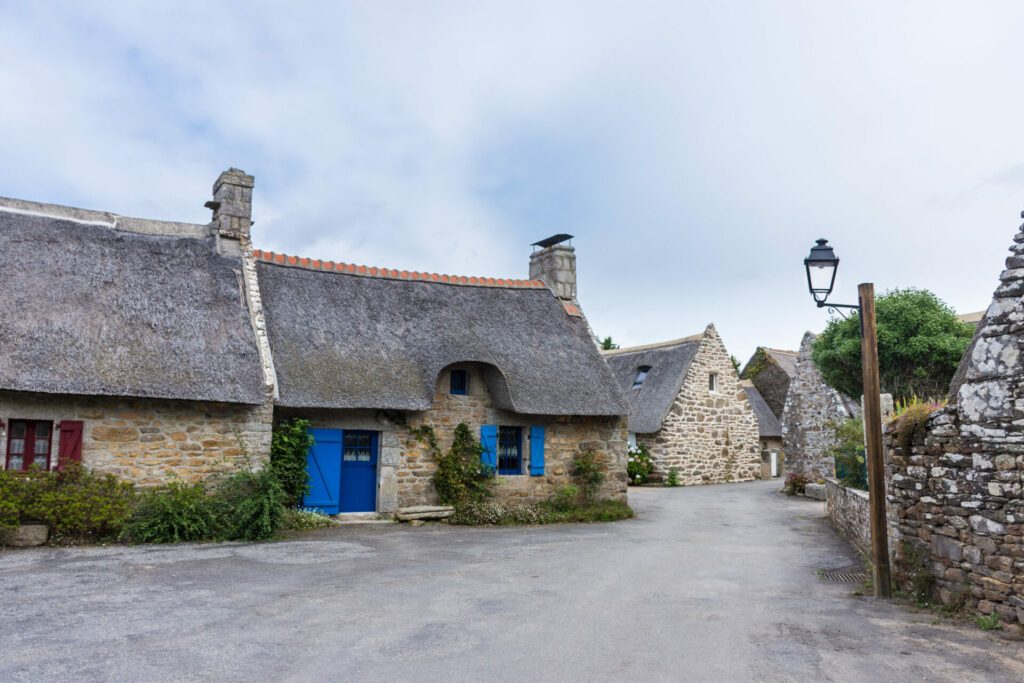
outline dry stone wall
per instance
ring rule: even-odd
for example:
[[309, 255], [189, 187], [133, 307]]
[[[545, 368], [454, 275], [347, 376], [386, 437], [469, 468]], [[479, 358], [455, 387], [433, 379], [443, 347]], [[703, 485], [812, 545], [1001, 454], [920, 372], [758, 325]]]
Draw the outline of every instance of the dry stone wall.
[[[12, 419], [53, 421], [55, 425], [64, 420], [83, 421], [82, 464], [94, 471], [113, 474], [138, 486], [158, 485], [174, 479], [191, 482], [244, 466], [261, 467], [269, 455], [272, 408], [269, 401], [264, 406], [256, 406], [147, 399], [61, 396], [0, 392], [0, 418], [6, 425], [0, 434], [0, 463], [6, 462], [6, 431]], [[56, 468], [60, 444], [59, 428], [55, 428], [50, 460], [51, 468]]]
[[846, 399], [825, 383], [811, 356], [815, 335], [808, 331], [802, 340], [797, 361], [795, 377], [791, 381], [783, 412], [782, 425], [784, 448], [786, 456], [786, 471], [805, 474], [817, 479], [835, 476], [834, 461], [826, 453], [835, 443], [834, 423], [856, 416], [856, 408]]
[[845, 537], [850, 540], [856, 549], [865, 557], [871, 557], [869, 496], [867, 492], [845, 487], [833, 479], [827, 479], [825, 484], [826, 498], [826, 513], [833, 526]]
[[[714, 328], [709, 327], [698, 351], [690, 365], [679, 393], [660, 430], [652, 434], [637, 434], [638, 444], [646, 445], [651, 456], [655, 474], [664, 479], [672, 468], [678, 470], [680, 482], [685, 485], [745, 481], [759, 478], [761, 471], [761, 461], [758, 423], [725, 347]], [[717, 392], [709, 391], [709, 376], [712, 372], [717, 375]]]

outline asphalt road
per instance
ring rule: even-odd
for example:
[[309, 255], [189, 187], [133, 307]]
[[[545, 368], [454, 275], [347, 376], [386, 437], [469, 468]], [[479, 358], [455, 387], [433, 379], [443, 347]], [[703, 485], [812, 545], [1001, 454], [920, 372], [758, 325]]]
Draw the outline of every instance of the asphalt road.
[[274, 543], [125, 548], [38, 549], [0, 552], [0, 681], [110, 680], [123, 681], [205, 680], [630, 681], [1024, 681], [1024, 646], [975, 629], [933, 623], [934, 617], [851, 595], [852, 586], [821, 582], [815, 569], [857, 567], [856, 554], [825, 525], [821, 504], [777, 495], [778, 481], [708, 487], [630, 491], [638, 519], [613, 524], [472, 530], [441, 525], [346, 527], [314, 532], [294, 541]]

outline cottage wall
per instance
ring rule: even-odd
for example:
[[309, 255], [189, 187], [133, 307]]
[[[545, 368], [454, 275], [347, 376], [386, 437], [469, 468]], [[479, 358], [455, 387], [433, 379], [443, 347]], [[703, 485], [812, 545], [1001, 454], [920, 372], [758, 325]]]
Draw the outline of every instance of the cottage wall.
[[[678, 470], [680, 483], [687, 485], [751, 480], [760, 477], [761, 462], [758, 424], [728, 353], [714, 329], [709, 327], [701, 346], [690, 365], [676, 400], [657, 433], [637, 435], [638, 444], [646, 445], [651, 456], [655, 473], [664, 479], [672, 468]], [[709, 376], [712, 372], [717, 374], [718, 388], [713, 394], [709, 389]]]
[[438, 466], [428, 447], [413, 435], [414, 430], [425, 425], [433, 428], [442, 450], [450, 448], [456, 426], [464, 421], [478, 440], [481, 426], [488, 424], [523, 427], [523, 471], [528, 472], [530, 448], [527, 429], [534, 424], [545, 426], [545, 472], [544, 476], [517, 475], [498, 475], [494, 498], [499, 501], [534, 503], [549, 499], [560, 486], [574, 482], [571, 475], [573, 459], [587, 450], [593, 450], [604, 467], [606, 478], [599, 493], [600, 497], [625, 501], [627, 492], [625, 419], [616, 417], [527, 416], [496, 408], [485, 385], [479, 364], [453, 366], [468, 371], [469, 385], [467, 395], [450, 395], [450, 368], [440, 374], [431, 410], [419, 412], [404, 412], [361, 410], [277, 410], [277, 419], [301, 416], [310, 420], [315, 428], [364, 429], [381, 432], [378, 474], [378, 512], [391, 513], [399, 507], [438, 503], [431, 479]]
[[56, 468], [60, 444], [58, 423], [63, 420], [83, 421], [82, 464], [94, 471], [113, 474], [138, 486], [150, 486], [165, 483], [175, 478], [188, 482], [198, 481], [212, 474], [230, 471], [242, 466], [261, 467], [269, 453], [272, 408], [269, 403], [261, 406], [148, 399], [131, 399], [0, 392], [0, 463], [6, 463], [7, 431], [12, 419], [45, 420], [54, 422], [54, 437], [51, 446], [51, 468]]
[[786, 471], [806, 474], [816, 479], [834, 476], [834, 461], [827, 453], [835, 443], [834, 424], [854, 416], [850, 406], [841, 395], [825, 383], [811, 356], [815, 335], [807, 333], [802, 341], [798, 357], [795, 376], [791, 382], [786, 398], [782, 421], [784, 448], [786, 455]]

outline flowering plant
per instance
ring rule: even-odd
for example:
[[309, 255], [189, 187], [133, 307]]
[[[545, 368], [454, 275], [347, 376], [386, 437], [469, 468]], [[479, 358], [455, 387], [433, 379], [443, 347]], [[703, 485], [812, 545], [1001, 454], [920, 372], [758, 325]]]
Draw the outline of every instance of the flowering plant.
[[630, 484], [637, 485], [641, 485], [647, 483], [653, 470], [653, 465], [647, 447], [643, 444], [629, 447], [628, 454], [627, 470]]

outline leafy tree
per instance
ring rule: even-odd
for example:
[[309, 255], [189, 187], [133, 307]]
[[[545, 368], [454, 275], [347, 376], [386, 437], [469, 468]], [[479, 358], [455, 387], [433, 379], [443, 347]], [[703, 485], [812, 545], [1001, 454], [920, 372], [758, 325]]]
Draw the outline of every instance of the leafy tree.
[[606, 336], [604, 339], [597, 338], [599, 345], [602, 350], [612, 350], [619, 349], [620, 345], [614, 342], [612, 336]]
[[[959, 362], [973, 335], [973, 327], [958, 320], [953, 310], [930, 291], [917, 289], [896, 289], [884, 294], [876, 300], [879, 359], [882, 389], [901, 401], [917, 396], [942, 396], [946, 394]], [[814, 343], [812, 356], [826, 383], [847, 396], [860, 397], [862, 393], [860, 322], [856, 315], [846, 319], [833, 319]]]
[[734, 369], [738, 373], [740, 373], [742, 364], [740, 362], [734, 355], [730, 355], [730, 361]]

